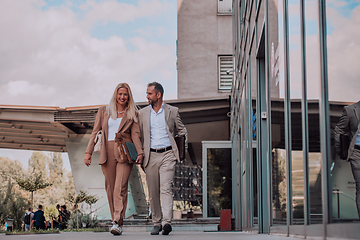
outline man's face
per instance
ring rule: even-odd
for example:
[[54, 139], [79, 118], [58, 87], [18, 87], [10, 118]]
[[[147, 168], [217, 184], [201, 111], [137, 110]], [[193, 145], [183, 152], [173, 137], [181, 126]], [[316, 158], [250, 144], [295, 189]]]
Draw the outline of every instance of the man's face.
[[159, 92], [154, 91], [154, 86], [151, 86], [147, 88], [146, 97], [148, 99], [148, 103], [152, 105], [153, 106], [157, 103], [160, 97], [161, 93]]

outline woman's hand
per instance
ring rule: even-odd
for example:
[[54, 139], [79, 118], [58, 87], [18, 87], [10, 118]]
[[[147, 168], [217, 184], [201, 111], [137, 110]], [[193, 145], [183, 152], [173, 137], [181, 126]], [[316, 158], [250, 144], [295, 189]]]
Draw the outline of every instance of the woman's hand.
[[87, 153], [85, 153], [84, 160], [84, 164], [89, 167], [91, 163], [91, 154]]
[[138, 156], [135, 162], [136, 164], [140, 164], [141, 165], [142, 164], [144, 155], [142, 154], [138, 155]]

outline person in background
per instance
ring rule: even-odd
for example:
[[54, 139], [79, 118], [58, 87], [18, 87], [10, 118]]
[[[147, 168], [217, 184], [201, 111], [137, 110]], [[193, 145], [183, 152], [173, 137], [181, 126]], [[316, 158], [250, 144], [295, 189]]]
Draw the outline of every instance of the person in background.
[[38, 207], [38, 211], [35, 212], [33, 217], [32, 220], [32, 226], [33, 226], [38, 230], [45, 230], [46, 226], [46, 221], [44, 216], [43, 207], [44, 206], [40, 205]]
[[34, 215], [32, 211], [32, 208], [29, 208], [27, 214], [26, 212], [23, 218], [23, 219], [25, 226], [25, 231], [30, 231], [31, 229], [31, 227], [32, 219]]
[[132, 140], [135, 146], [138, 156], [136, 160], [136, 164], [142, 164], [143, 152], [140, 137], [140, 131], [138, 121], [138, 113], [136, 104], [135, 104], [131, 90], [127, 83], [119, 83], [116, 87], [113, 93], [112, 97], [108, 106], [104, 106], [99, 108], [91, 136], [85, 153], [84, 160], [85, 165], [90, 166], [91, 162], [91, 156], [93, 152], [95, 143], [94, 142], [97, 133], [102, 129], [102, 144], [100, 152], [99, 163], [105, 177], [105, 186], [113, 225], [109, 231], [114, 235], [118, 235], [122, 234], [122, 228], [124, 216], [126, 211], [128, 192], [128, 181], [134, 162], [128, 160], [124, 152], [118, 150], [116, 141], [116, 134], [118, 133]]
[[60, 230], [63, 230], [67, 228], [67, 225], [70, 218], [70, 213], [67, 209], [66, 205], [63, 205], [62, 204], [60, 213], [59, 218], [60, 226]]
[[54, 228], [59, 229], [60, 227], [60, 213], [61, 211], [60, 206], [58, 203], [56, 206], [56, 210], [57, 209], [59, 213], [57, 217], [53, 219], [53, 224]]
[[358, 214], [359, 219], [360, 217], [360, 101], [358, 102], [344, 107], [343, 113], [338, 122], [336, 126], [334, 131], [335, 147], [338, 153], [340, 152], [340, 134], [348, 135], [350, 140], [350, 144], [348, 150], [348, 156], [346, 160], [350, 162], [351, 167], [356, 186], [356, 203]]

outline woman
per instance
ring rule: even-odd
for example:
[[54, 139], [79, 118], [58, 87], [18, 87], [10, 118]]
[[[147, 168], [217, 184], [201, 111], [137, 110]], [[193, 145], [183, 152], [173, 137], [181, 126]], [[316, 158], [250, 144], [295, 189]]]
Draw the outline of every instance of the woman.
[[84, 162], [88, 167], [91, 163], [91, 155], [94, 149], [94, 140], [99, 130], [102, 130], [102, 144], [100, 154], [99, 163], [105, 177], [105, 187], [106, 191], [113, 223], [110, 232], [115, 235], [120, 235], [122, 231], [123, 220], [126, 209], [128, 188], [128, 179], [133, 165], [127, 160], [127, 156], [124, 156], [124, 151], [118, 151], [116, 140], [116, 133], [120, 133], [131, 137], [136, 149], [138, 156], [136, 160], [136, 164], [142, 164], [144, 154], [142, 148], [140, 137], [140, 132], [137, 115], [137, 107], [134, 102], [131, 90], [127, 83], [119, 83], [116, 87], [110, 102], [108, 106], [104, 106], [99, 108], [92, 133], [85, 153]]

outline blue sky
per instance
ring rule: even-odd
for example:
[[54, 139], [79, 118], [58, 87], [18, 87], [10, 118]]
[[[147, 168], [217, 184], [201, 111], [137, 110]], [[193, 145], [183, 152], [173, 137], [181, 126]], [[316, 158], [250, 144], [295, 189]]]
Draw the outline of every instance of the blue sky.
[[[177, 99], [176, 61], [177, 11], [177, 0], [28, 0], [24, 1], [2, 0], [0, 4], [0, 92], [0, 104], [11, 105], [24, 105], [68, 107], [107, 104], [116, 85], [120, 82], [126, 82], [130, 84], [136, 102], [146, 101], [145, 94], [147, 82], [158, 81], [165, 87], [165, 99]], [[32, 151], [27, 151], [0, 149], [0, 156], [18, 159], [26, 165]], [[68, 161], [67, 155], [63, 154], [64, 161]]]
[[0, 89], [4, 93], [0, 97], [1, 104], [29, 105], [44, 105], [65, 107], [103, 104], [107, 104], [114, 87], [120, 82], [128, 82], [132, 88], [136, 101], [145, 101], [146, 83], [157, 80], [165, 86], [165, 99], [177, 99], [176, 62], [177, 14], [176, 0], [96, 0], [77, 0], [73, 1], [59, 0], [39, 0], [17, 1], [5, 0], [0, 3], [0, 29], [3, 34], [0, 38], [1, 48], [0, 63], [5, 62], [0, 67]]

